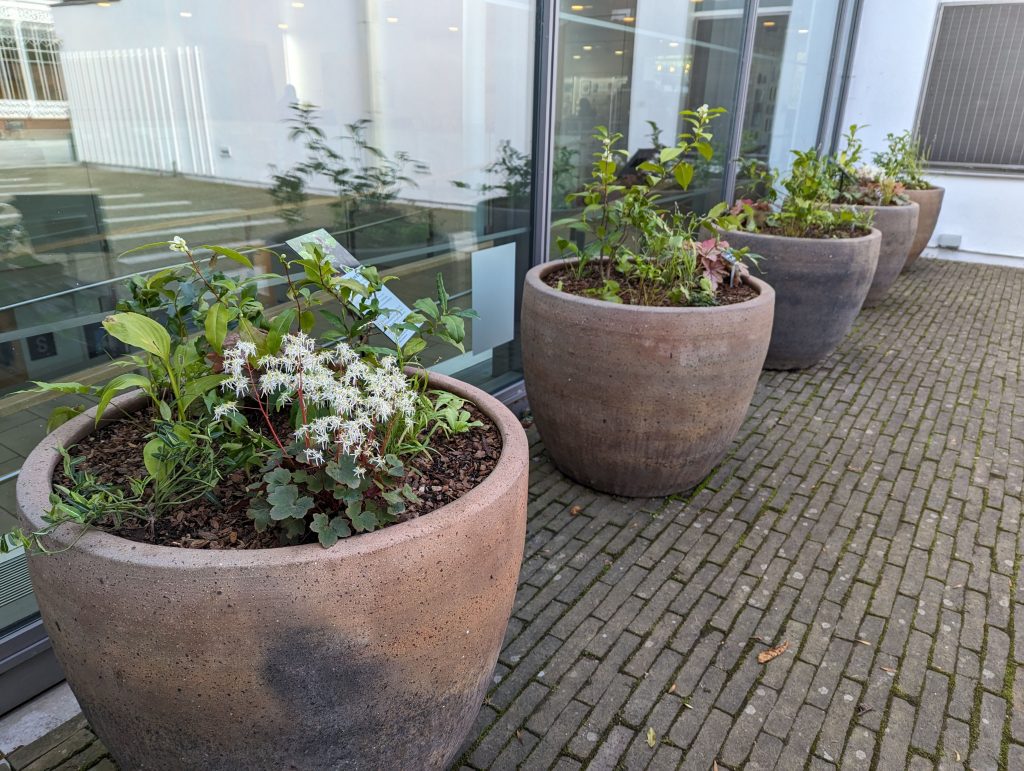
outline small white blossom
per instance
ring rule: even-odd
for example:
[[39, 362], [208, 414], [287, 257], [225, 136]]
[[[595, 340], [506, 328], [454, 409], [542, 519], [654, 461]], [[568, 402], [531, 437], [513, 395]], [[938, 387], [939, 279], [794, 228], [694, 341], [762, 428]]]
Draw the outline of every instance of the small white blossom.
[[173, 251], [184, 253], [188, 252], [189, 248], [187, 243], [181, 236], [174, 236], [168, 247]]
[[213, 416], [214, 420], [220, 420], [227, 415], [238, 411], [238, 406], [236, 401], [228, 401], [215, 406]]

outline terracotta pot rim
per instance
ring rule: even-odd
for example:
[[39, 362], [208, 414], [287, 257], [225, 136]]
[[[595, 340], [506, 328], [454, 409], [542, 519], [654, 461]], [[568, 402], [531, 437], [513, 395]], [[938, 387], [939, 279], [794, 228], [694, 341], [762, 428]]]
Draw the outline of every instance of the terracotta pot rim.
[[818, 238], [799, 236], [787, 236], [757, 231], [741, 231], [733, 230], [720, 232], [725, 241], [732, 233], [741, 237], [753, 237], [776, 240], [782, 242], [787, 242], [833, 244], [859, 244], [881, 239], [882, 235], [881, 231], [875, 227], [871, 227], [869, 234], [850, 238]]
[[714, 313], [735, 313], [737, 308], [745, 309], [771, 303], [774, 299], [774, 289], [766, 282], [750, 275], [744, 280], [757, 290], [757, 296], [739, 303], [714, 306], [654, 306], [614, 303], [594, 298], [585, 297], [568, 292], [559, 291], [543, 281], [543, 277], [559, 268], [575, 264], [579, 259], [569, 259], [553, 260], [533, 267], [526, 275], [525, 282], [545, 296], [560, 299], [567, 302], [578, 303], [587, 308], [599, 308], [611, 313], [703, 314]]
[[[179, 569], [270, 567], [341, 559], [383, 551], [408, 540], [441, 536], [448, 528], [508, 494], [518, 479], [517, 470], [529, 464], [528, 440], [518, 420], [500, 401], [480, 389], [453, 378], [436, 373], [429, 373], [429, 386], [453, 393], [472, 402], [495, 423], [502, 438], [502, 450], [496, 466], [482, 482], [456, 500], [420, 517], [341, 540], [328, 549], [316, 543], [242, 550], [200, 550], [138, 542], [93, 528], [82, 533], [81, 528], [69, 523], [60, 527], [48, 537], [51, 541], [110, 560], [132, 563], [147, 563]], [[18, 479], [16, 497], [19, 513], [34, 527], [46, 526], [39, 514], [50, 509], [48, 496], [52, 489], [52, 474], [60, 459], [59, 446], [77, 441], [91, 433], [95, 411], [94, 407], [48, 434], [34, 449], [24, 463]], [[115, 397], [110, 404], [131, 410], [146, 402], [140, 391]]]
[[902, 203], [896, 202], [889, 204], [871, 205], [873, 204], [859, 204], [836, 202], [828, 203], [829, 207], [838, 208], [842, 207], [864, 209], [877, 209], [884, 210], [905, 208], [903, 207], [919, 206], [913, 201], [908, 201]]
[[945, 190], [944, 189], [944, 186], [938, 185], [930, 185], [930, 187], [924, 188], [905, 188], [906, 192], [921, 193], [933, 193]]

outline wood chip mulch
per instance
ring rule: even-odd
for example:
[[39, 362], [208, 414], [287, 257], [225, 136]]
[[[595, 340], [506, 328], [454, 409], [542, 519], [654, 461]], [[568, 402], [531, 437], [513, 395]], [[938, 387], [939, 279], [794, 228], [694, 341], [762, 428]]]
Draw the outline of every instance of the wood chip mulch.
[[[221, 482], [209, 496], [156, 519], [152, 526], [138, 519], [126, 520], [118, 528], [112, 519], [95, 523], [98, 528], [128, 539], [147, 543], [196, 549], [248, 549], [284, 546], [275, 531], [257, 532], [247, 512], [252, 494], [245, 488], [258, 477], [237, 471]], [[447, 437], [439, 431], [434, 435], [429, 454], [420, 455], [408, 462], [406, 480], [421, 499], [409, 505], [401, 521], [424, 515], [458, 498], [482, 482], [496, 466], [501, 453], [502, 443], [497, 427], [473, 405], [467, 402], [465, 408], [484, 425], [464, 434]], [[148, 409], [102, 427], [69, 449], [72, 456], [83, 456], [77, 468], [93, 475], [101, 483], [125, 486], [124, 480], [130, 477], [141, 478], [146, 475], [142, 450], [152, 429], [153, 411]], [[70, 486], [62, 467], [58, 465], [53, 478], [55, 484]]]

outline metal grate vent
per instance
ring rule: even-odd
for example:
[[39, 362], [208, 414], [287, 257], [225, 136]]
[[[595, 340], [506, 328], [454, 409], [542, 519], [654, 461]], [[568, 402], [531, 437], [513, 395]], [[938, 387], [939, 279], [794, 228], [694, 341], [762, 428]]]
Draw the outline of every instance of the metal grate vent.
[[934, 165], [983, 167], [1024, 170], [1024, 12], [1024, 2], [945, 4], [941, 6], [930, 67], [918, 117], [917, 134], [929, 151], [929, 162]]

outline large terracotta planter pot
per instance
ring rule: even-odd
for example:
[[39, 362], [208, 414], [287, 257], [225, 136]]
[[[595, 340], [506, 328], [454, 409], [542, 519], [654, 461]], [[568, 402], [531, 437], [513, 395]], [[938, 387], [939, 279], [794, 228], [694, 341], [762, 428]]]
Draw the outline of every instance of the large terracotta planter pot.
[[757, 266], [776, 292], [775, 314], [765, 368], [782, 370], [801, 369], [815, 365], [835, 351], [852, 326], [871, 285], [877, 262], [882, 235], [873, 228], [869, 235], [856, 238], [794, 238], [767, 234], [730, 231], [721, 235], [734, 248], [746, 247], [763, 258]]
[[859, 210], [869, 210], [874, 213], [873, 227], [881, 232], [881, 241], [878, 260], [873, 279], [863, 307], [873, 307], [880, 304], [902, 270], [905, 263], [916, 232], [919, 206], [915, 203], [911, 202], [903, 205], [877, 206], [854, 206]]
[[904, 194], [919, 207], [919, 214], [916, 232], [904, 267], [904, 271], [913, 264], [927, 245], [935, 229], [940, 212], [944, 195], [944, 188], [936, 186], [928, 189], [916, 190], [907, 189]]
[[561, 292], [545, 284], [542, 277], [567, 263], [560, 261], [537, 266], [526, 275], [521, 330], [526, 391], [542, 440], [555, 465], [568, 476], [594, 489], [627, 496], [658, 496], [693, 488], [723, 459], [747, 412], [768, 347], [772, 325], [774, 290], [762, 281], [750, 280], [760, 295], [744, 303], [707, 308], [676, 308], [621, 305]]
[[[52, 535], [50, 547], [67, 549], [54, 556], [34, 556], [29, 564], [38, 603], [57, 656], [90, 724], [123, 769], [312, 769], [445, 768], [454, 758], [472, 725], [491, 678], [511, 610], [524, 546], [529, 452], [526, 437], [516, 418], [492, 396], [452, 379], [431, 374], [431, 384], [473, 401], [499, 426], [504, 445], [498, 465], [485, 481], [456, 501], [417, 519], [342, 541], [328, 550], [315, 544], [248, 551], [198, 551], [138, 543], [94, 530], [84, 533], [67, 524]], [[25, 462], [17, 484], [18, 509], [26, 525], [40, 528], [60, 445], [69, 445], [93, 431], [89, 414], [75, 419], [44, 439]], [[123, 406], [139, 407], [138, 396]]]

